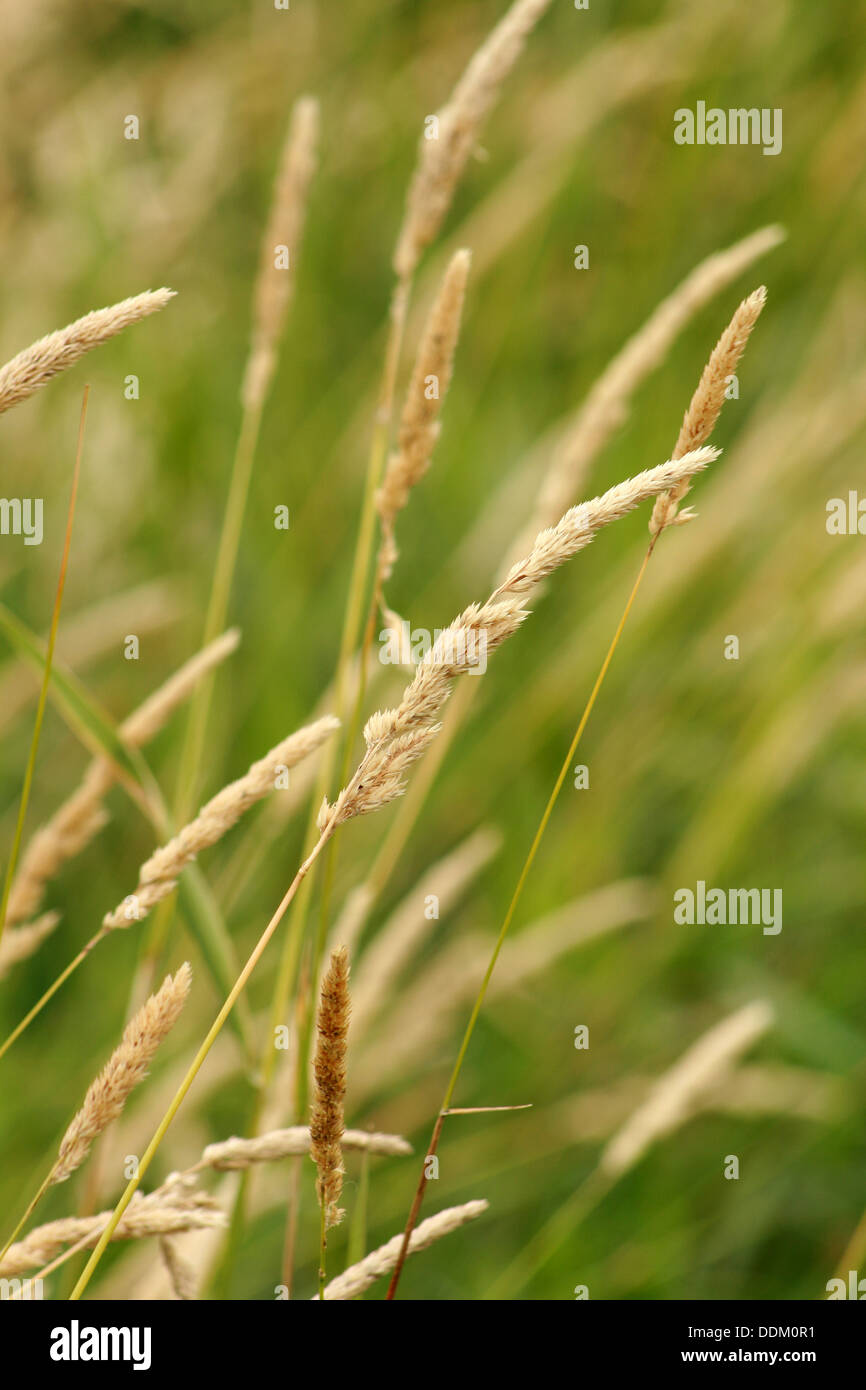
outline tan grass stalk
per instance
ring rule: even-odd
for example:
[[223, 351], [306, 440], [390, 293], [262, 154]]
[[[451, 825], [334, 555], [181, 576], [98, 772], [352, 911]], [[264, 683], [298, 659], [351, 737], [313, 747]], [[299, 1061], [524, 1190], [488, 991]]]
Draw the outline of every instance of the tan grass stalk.
[[338, 721], [331, 716], [326, 716], [289, 736], [253, 765], [243, 777], [227, 785], [206, 804], [195, 818], [167, 843], [152, 854], [139, 871], [139, 880], [135, 892], [102, 920], [106, 930], [128, 926], [146, 916], [152, 907], [172, 892], [182, 871], [201, 851], [217, 842], [251, 806], [271, 792], [279, 769], [289, 769], [316, 750], [338, 728]]
[[120, 1115], [131, 1092], [144, 1078], [158, 1048], [178, 1018], [189, 992], [192, 975], [188, 963], [184, 963], [173, 977], [169, 974], [157, 993], [149, 998], [125, 1028], [122, 1039], [103, 1070], [91, 1085], [80, 1109], [70, 1124], [61, 1142], [58, 1157], [52, 1169], [49, 1182], [53, 1185], [65, 1181], [84, 1161], [95, 1139]]
[[343, 1183], [342, 1141], [344, 1132], [344, 1103], [346, 1088], [346, 1058], [350, 1008], [348, 952], [342, 946], [331, 951], [330, 961], [322, 982], [316, 1026], [317, 1044], [314, 1062], [314, 1082], [310, 1128], [310, 1153], [317, 1169], [317, 1194], [323, 1210], [323, 1230], [340, 1223], [344, 1213], [338, 1206]]
[[182, 1252], [176, 1239], [164, 1236], [160, 1240], [159, 1245], [161, 1257], [175, 1297], [179, 1301], [195, 1301], [198, 1297], [198, 1275], [195, 1267]]
[[[325, 1287], [323, 1296], [326, 1301], [349, 1300], [358, 1297], [395, 1267], [403, 1240], [401, 1233], [348, 1269]], [[474, 1200], [459, 1206], [446, 1209], [420, 1223], [412, 1234], [408, 1253], [417, 1253], [481, 1215], [488, 1209], [489, 1203], [485, 1200]]]
[[656, 308], [639, 330], [624, 344], [591, 389], [585, 401], [559, 431], [559, 439], [553, 446], [532, 516], [513, 542], [513, 553], [521, 553], [528, 537], [560, 515], [583, 483], [589, 466], [627, 417], [631, 400], [639, 386], [663, 361], [680, 332], [697, 313], [756, 260], [781, 243], [786, 235], [781, 226], [769, 225], [699, 263], [681, 283]]
[[[532, 486], [539, 496], [528, 524], [521, 527], [507, 553], [504, 570], [515, 556], [525, 552], [538, 530], [555, 522], [582, 486], [589, 466], [627, 414], [632, 395], [649, 373], [660, 365], [679, 333], [698, 311], [754, 261], [784, 240], [785, 232], [781, 226], [768, 226], [702, 261], [661, 304], [609, 364], [577, 411], [558, 430], [549, 432], [528, 458], [524, 472], [533, 481], [543, 469], [542, 487]], [[358, 889], [353, 905], [356, 917], [364, 918], [397, 862], [441, 763], [480, 686], [467, 682], [457, 691], [435, 750], [413, 787], [402, 815], [393, 823], [365, 884]], [[459, 554], [467, 559], [488, 550], [487, 537], [499, 536], [504, 515], [500, 492], [470, 533]]]
[[[681, 457], [705, 442], [711, 435], [725, 399], [725, 391], [743, 353], [751, 333], [766, 301], [766, 288], [761, 286], [739, 304], [731, 321], [722, 334], [707, 363], [685, 415], [672, 457]], [[655, 538], [667, 525], [676, 524], [695, 515], [690, 509], [678, 515], [678, 504], [689, 490], [690, 482], [686, 478], [667, 494], [663, 494], [656, 501], [649, 524], [650, 534]]]
[[417, 166], [410, 185], [404, 219], [398, 238], [394, 258], [394, 271], [403, 280], [413, 274], [422, 253], [436, 235], [449, 209], [456, 186], [476, 144], [482, 124], [497, 98], [502, 84], [519, 58], [529, 34], [549, 4], [551, 0], [516, 0], [473, 57], [444, 108], [438, 114], [438, 134], [433, 138], [421, 137]]
[[331, 806], [325, 801], [319, 815], [319, 828], [334, 827], [354, 817], [377, 809], [400, 796], [405, 788], [403, 776], [411, 764], [421, 757], [442, 726], [435, 722], [449, 696], [453, 680], [480, 664], [481, 652], [490, 653], [517, 630], [529, 613], [523, 602], [543, 580], [592, 541], [600, 529], [627, 514], [643, 501], [671, 488], [718, 457], [719, 450], [705, 448], [646, 471], [611, 488], [601, 496], [569, 509], [556, 526], [540, 532], [529, 555], [516, 563], [483, 605], [472, 604], [443, 632], [420, 663], [397, 708], [375, 713], [364, 728], [367, 751], [354, 775]]
[[[245, 409], [254, 408], [264, 400], [275, 368], [277, 352], [294, 286], [294, 266], [304, 227], [310, 182], [315, 171], [319, 124], [319, 105], [315, 99], [307, 96], [299, 99], [294, 106], [281, 158], [270, 216], [262, 242], [258, 277], [255, 285], [251, 345], [242, 388], [242, 399]], [[276, 247], [288, 248], [288, 268], [275, 267]]]
[[[227, 1019], [296, 895], [341, 821], [381, 806], [402, 793], [402, 773], [436, 735], [438, 725], [431, 723], [449, 692], [452, 679], [472, 665], [449, 648], [454, 629], [481, 628], [492, 648], [519, 625], [526, 613], [519, 602], [537, 582], [592, 540], [598, 528], [626, 514], [642, 500], [669, 489], [690, 472], [698, 471], [718, 455], [718, 450], [703, 449], [678, 461], [669, 461], [609, 490], [600, 498], [570, 510], [556, 528], [541, 533], [531, 554], [514, 569], [482, 609], [467, 610], [432, 648], [413, 682], [408, 686], [398, 710], [378, 712], [367, 725], [368, 753], [332, 808], [325, 803], [320, 811], [320, 836], [305, 857], [226, 998], [140, 1160], [137, 1174], [129, 1181], [110, 1221], [69, 1297], [79, 1301], [100, 1262], [116, 1226], [128, 1206]], [[408, 1252], [411, 1229], [403, 1237], [403, 1255]]]
[[93, 311], [62, 329], [45, 336], [15, 356], [0, 369], [0, 414], [29, 397], [52, 378], [73, 365], [88, 352], [122, 331], [126, 327], [165, 307], [175, 292], [164, 287], [154, 292], [148, 291], [105, 308]]
[[[161, 1188], [144, 1196], [137, 1194], [136, 1200], [130, 1204], [112, 1236], [113, 1240], [145, 1239], [222, 1226], [226, 1223], [225, 1215], [210, 1195], [187, 1183], [169, 1179]], [[110, 1211], [87, 1217], [69, 1217], [50, 1222], [33, 1230], [23, 1239], [10, 1246], [0, 1263], [0, 1276], [11, 1277], [39, 1267], [55, 1257], [66, 1246], [81, 1243], [81, 1248], [90, 1248], [97, 1242], [110, 1216]]]
[[451, 259], [426, 324], [412, 373], [399, 427], [397, 449], [390, 455], [376, 500], [381, 524], [381, 538], [375, 599], [381, 598], [381, 587], [389, 578], [398, 554], [394, 536], [396, 516], [406, 505], [411, 491], [426, 475], [440, 430], [439, 414], [451, 380], [471, 256], [467, 249], [457, 251]]
[[12, 967], [32, 955], [55, 928], [59, 920], [59, 915], [55, 912], [48, 912], [24, 926], [9, 926], [4, 933], [0, 946], [0, 979], [1, 981]]
[[[115, 769], [107, 759], [96, 758], [89, 765], [79, 786], [44, 826], [34, 834], [24, 854], [12, 887], [6, 921], [14, 924], [24, 921], [38, 910], [47, 884], [67, 862], [87, 846], [108, 819], [102, 802], [116, 779]], [[226, 658], [238, 645], [240, 633], [235, 628], [225, 633], [190, 659], [166, 682], [148, 697], [119, 727], [120, 738], [129, 746], [140, 747], [150, 741], [163, 727], [171, 714], [190, 694], [204, 674]]]
[[617, 1178], [636, 1165], [653, 1144], [679, 1127], [705, 1101], [707, 1094], [726, 1077], [739, 1059], [773, 1023], [773, 1010], [765, 1001], [755, 1001], [745, 1006], [705, 1033], [658, 1081], [646, 1100], [609, 1141], [599, 1160], [599, 1169], [606, 1177]]
[[[272, 1131], [250, 1139], [236, 1137], [206, 1146], [201, 1158], [192, 1171], [208, 1168], [224, 1171], [245, 1169], [256, 1163], [277, 1161], [287, 1157], [311, 1153], [311, 1129], [305, 1126], [295, 1126], [285, 1129]], [[340, 1140], [341, 1149], [388, 1156], [406, 1156], [413, 1152], [412, 1146], [402, 1136], [361, 1130], [344, 1130]]]

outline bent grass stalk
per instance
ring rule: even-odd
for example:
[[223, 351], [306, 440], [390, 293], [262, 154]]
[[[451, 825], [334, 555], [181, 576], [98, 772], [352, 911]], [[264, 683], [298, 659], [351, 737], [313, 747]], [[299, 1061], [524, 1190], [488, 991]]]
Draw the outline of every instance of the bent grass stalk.
[[701, 470], [718, 456], [718, 450], [702, 449], [635, 476], [565, 514], [558, 525], [540, 533], [530, 554], [514, 565], [506, 578], [481, 607], [477, 603], [459, 614], [421, 664], [396, 709], [374, 713], [365, 729], [366, 752], [349, 782], [343, 788], [332, 806], [325, 802], [318, 815], [319, 838], [297, 873], [226, 999], [143, 1156], [136, 1175], [127, 1186], [109, 1224], [71, 1295], [80, 1298], [117, 1226], [209, 1052], [301, 884], [340, 823], [377, 810], [403, 794], [405, 773], [433, 742], [441, 726], [435, 721], [457, 678], [472, 668], [472, 658], [455, 650], [455, 639], [469, 632], [484, 632], [487, 650], [493, 650], [517, 631], [528, 614], [522, 603], [543, 580], [592, 542], [601, 529], [631, 512], [643, 500], [675, 487], [684, 477]]
[[[203, 645], [214, 639], [223, 628], [233, 583], [241, 534], [263, 414], [268, 399], [293, 288], [294, 260], [303, 231], [309, 187], [315, 166], [319, 108], [313, 98], [301, 98], [295, 105], [281, 159], [271, 212], [262, 242], [259, 271], [255, 282], [250, 346], [241, 395], [241, 423], [232, 469], [204, 628]], [[175, 818], [180, 825], [190, 819], [196, 780], [204, 748], [214, 682], [211, 678], [202, 683], [191, 704], [187, 734], [181, 755]], [[276, 267], [273, 256], [277, 245], [288, 246], [289, 262], [286, 267]]]
[[389, 1301], [394, 1299], [427, 1185], [427, 1158], [436, 1154], [445, 1118], [451, 1110], [451, 1103], [474, 1030], [496, 965], [546, 829], [630, 614], [658, 538], [652, 537], [616, 630], [585, 707], [540, 821], [503, 921], [465, 1031], [454, 1067], [448, 1082], [423, 1163], [421, 1174], [404, 1232], [402, 1245], [386, 1296]]
[[79, 1300], [91, 1279], [117, 1226], [150, 1166], [174, 1118], [234, 1006], [305, 877], [333, 833], [333, 820], [323, 829], [315, 846], [299, 868], [287, 891], [252, 952], [209, 1030], [142, 1157], [135, 1177], [130, 1180], [70, 1296], [71, 1301]]
[[[624, 609], [527, 855], [480, 987], [433, 1130], [428, 1155], [435, 1155], [445, 1119], [495, 966], [553, 810], [643, 580], [659, 537], [666, 528], [690, 521], [694, 514], [689, 510], [678, 514], [679, 503], [689, 490], [691, 480], [687, 475], [673, 488], [656, 498], [650, 522], [650, 542]], [[741, 302], [712, 352], [687, 408], [671, 458], [682, 459], [709, 439], [723, 405], [730, 374], [735, 370], [767, 298], [763, 285]], [[387, 1300], [394, 1300], [417, 1216], [422, 1204], [428, 1179], [425, 1161], [406, 1224], [402, 1247], [387, 1293]]]
[[[396, 277], [382, 394], [368, 473], [339, 661], [337, 683], [337, 714], [345, 716], [345, 675], [358, 639], [368, 588], [375, 531], [376, 493], [384, 468], [393, 407], [394, 390], [412, 283], [423, 252], [438, 234], [481, 128], [538, 20], [549, 6], [550, 0], [516, 0], [476, 51], [439, 114], [439, 139], [421, 138], [416, 166], [411, 179], [393, 260]], [[370, 606], [365, 626], [354, 714], [347, 731], [344, 748], [341, 784], [345, 786], [365, 692], [366, 663], [373, 635], [375, 607]], [[327, 856], [310, 988], [315, 989], [327, 931], [328, 916], [335, 865], [333, 844]], [[312, 1030], [308, 1023], [299, 1052], [298, 1079], [304, 1093]], [[299, 924], [296, 930], [302, 932], [307, 895], [298, 908]], [[319, 795], [326, 795], [330, 787], [324, 779]]]
[[47, 698], [66, 577], [80, 473], [88, 401], [90, 389], [88, 384], [84, 389], [79, 424], [78, 437], [64, 542], [43, 674], [30, 749], [25, 772], [12, 848], [7, 865], [0, 905], [0, 940], [5, 927], [8, 904], [21, 844]]

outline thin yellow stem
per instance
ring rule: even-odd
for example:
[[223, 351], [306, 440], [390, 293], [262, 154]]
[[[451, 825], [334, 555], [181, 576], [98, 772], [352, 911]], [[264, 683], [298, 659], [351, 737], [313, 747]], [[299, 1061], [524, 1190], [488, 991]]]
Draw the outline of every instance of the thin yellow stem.
[[400, 1252], [386, 1296], [387, 1300], [394, 1299], [408, 1251], [412, 1233], [423, 1200], [426, 1184], [427, 1158], [436, 1153], [444, 1119], [450, 1107], [468, 1049], [495, 967], [553, 811], [626, 624], [656, 544], [655, 536], [649, 545], [619, 622], [586, 704], [540, 821], [520, 874], [482, 980], [440, 1108], [422, 1169], [421, 1177], [405, 1228]]
[[11, 1246], [16, 1240], [38, 1205], [50, 1185], [54, 1169], [52, 1167], [29, 1204], [15, 1228], [0, 1251], [0, 1265]]
[[0, 1047], [0, 1060], [21, 1035], [83, 961], [105, 933], [104, 929], [100, 929], [82, 949], [52, 984]]
[[66, 577], [81, 466], [87, 410], [90, 388], [86, 384], [83, 394], [73, 475], [63, 548], [35, 722], [24, 779], [12, 848], [6, 869], [0, 905], [0, 940], [5, 928], [9, 900], [23, 834], [50, 680]]
[[[264, 393], [251, 403], [244, 406], [232, 470], [202, 640], [202, 646], [213, 640], [223, 629], [230, 597], [264, 404]], [[174, 819], [184, 825], [190, 818], [195, 797], [196, 780], [204, 748], [214, 686], [214, 673], [210, 672], [201, 682], [191, 700], [186, 735], [181, 754]]]
[[283, 917], [299, 886], [333, 832], [330, 823], [322, 832], [315, 846], [298, 870], [287, 891], [252, 952], [214, 1021], [140, 1160], [136, 1175], [128, 1184], [69, 1298], [74, 1302], [80, 1299], [99, 1263], [119, 1222], [152, 1162], [172, 1122], [227, 1019]]

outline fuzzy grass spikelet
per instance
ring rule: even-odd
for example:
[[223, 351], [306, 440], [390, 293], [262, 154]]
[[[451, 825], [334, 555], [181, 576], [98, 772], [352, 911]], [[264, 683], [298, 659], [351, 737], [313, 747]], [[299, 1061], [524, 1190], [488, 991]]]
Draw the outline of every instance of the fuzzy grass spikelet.
[[338, 1206], [343, 1184], [342, 1140], [344, 1132], [344, 1103], [346, 1088], [346, 1058], [350, 1008], [348, 952], [342, 946], [332, 949], [329, 965], [322, 982], [317, 1020], [317, 1044], [314, 1062], [314, 1087], [310, 1127], [310, 1154], [317, 1167], [317, 1194], [325, 1212], [325, 1228], [337, 1225], [345, 1214]]
[[159, 990], [148, 999], [127, 1025], [121, 1041], [103, 1070], [90, 1086], [80, 1109], [70, 1124], [61, 1142], [58, 1157], [50, 1177], [51, 1184], [62, 1183], [82, 1165], [95, 1139], [122, 1113], [130, 1094], [143, 1079], [158, 1048], [177, 1020], [190, 990], [192, 976], [189, 964], [185, 962], [173, 977], [168, 975]]
[[52, 378], [73, 365], [88, 352], [119, 333], [128, 326], [164, 308], [175, 294], [172, 290], [162, 288], [156, 291], [148, 291], [115, 304], [89, 313], [60, 330], [50, 333], [16, 355], [0, 369], [0, 414], [29, 397]]

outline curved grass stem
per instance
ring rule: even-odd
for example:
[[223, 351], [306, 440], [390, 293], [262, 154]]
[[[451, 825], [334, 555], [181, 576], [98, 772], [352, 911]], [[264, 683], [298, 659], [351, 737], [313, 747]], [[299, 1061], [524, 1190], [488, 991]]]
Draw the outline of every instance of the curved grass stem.
[[427, 1159], [436, 1154], [446, 1113], [449, 1109], [494, 970], [555, 806], [633, 606], [656, 543], [655, 536], [648, 547], [619, 622], [596, 679], [540, 821], [513, 893], [473, 1007], [445, 1092], [426, 1153], [419, 1182], [405, 1228], [400, 1252], [386, 1295], [387, 1300], [394, 1300], [411, 1239], [427, 1185]]

